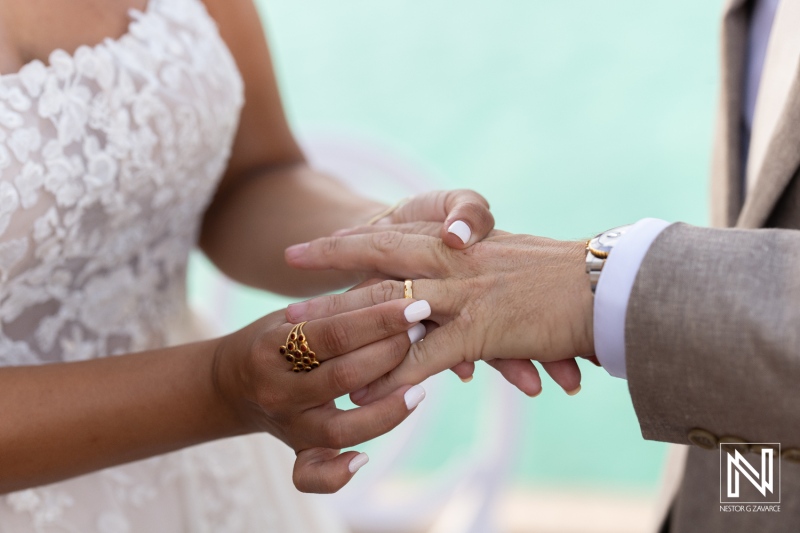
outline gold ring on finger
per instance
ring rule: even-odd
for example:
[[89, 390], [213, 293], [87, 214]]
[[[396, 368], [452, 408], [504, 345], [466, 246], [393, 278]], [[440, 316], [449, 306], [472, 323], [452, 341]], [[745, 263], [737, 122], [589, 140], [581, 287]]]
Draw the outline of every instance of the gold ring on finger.
[[292, 365], [292, 371], [296, 373], [308, 372], [320, 366], [320, 362], [317, 360], [315, 352], [310, 347], [307, 338], [303, 330], [303, 326], [308, 322], [303, 322], [294, 326], [291, 330], [284, 345], [280, 346], [279, 351]]
[[407, 279], [404, 283], [404, 287], [403, 296], [405, 299], [409, 299], [413, 298], [413, 281], [409, 279]]

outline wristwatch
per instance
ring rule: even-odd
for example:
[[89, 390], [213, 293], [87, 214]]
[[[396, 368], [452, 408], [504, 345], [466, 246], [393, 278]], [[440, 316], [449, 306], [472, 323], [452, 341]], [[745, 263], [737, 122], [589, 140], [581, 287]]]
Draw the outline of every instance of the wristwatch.
[[603, 232], [587, 242], [586, 271], [589, 276], [591, 289], [594, 294], [600, 275], [608, 257], [622, 235], [624, 235], [633, 225], [625, 225]]

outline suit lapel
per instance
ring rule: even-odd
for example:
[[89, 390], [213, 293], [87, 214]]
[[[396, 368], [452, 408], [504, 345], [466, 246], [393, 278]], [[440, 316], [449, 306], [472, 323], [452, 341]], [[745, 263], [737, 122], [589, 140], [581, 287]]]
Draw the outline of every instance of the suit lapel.
[[712, 225], [719, 227], [730, 226], [734, 224], [740, 212], [743, 197], [742, 184], [743, 171], [741, 163], [742, 140], [741, 135], [741, 111], [743, 103], [745, 64], [747, 46], [748, 2], [744, 0], [727, 0], [723, 18], [721, 37], [721, 82], [712, 165], [711, 190], [712, 204]]
[[747, 170], [748, 195], [737, 224], [742, 227], [760, 227], [766, 222], [771, 211], [800, 166], [800, 79], [797, 74], [800, 58], [800, 2], [784, 0], [780, 5], [772, 31], [757, 102]]

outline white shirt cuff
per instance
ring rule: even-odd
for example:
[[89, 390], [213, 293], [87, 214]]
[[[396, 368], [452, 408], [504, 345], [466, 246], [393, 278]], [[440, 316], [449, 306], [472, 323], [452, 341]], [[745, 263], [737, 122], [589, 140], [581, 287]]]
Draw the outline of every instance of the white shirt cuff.
[[601, 365], [613, 376], [626, 379], [625, 322], [628, 303], [638, 270], [653, 241], [670, 223], [659, 219], [647, 218], [636, 222], [616, 243], [603, 268], [595, 292], [594, 313], [594, 333], [595, 353]]

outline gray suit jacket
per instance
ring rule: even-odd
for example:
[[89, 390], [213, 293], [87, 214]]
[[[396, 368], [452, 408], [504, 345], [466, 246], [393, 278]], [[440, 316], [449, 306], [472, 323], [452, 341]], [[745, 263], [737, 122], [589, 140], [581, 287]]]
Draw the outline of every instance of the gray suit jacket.
[[[656, 239], [641, 266], [631, 295], [626, 322], [627, 373], [632, 397], [644, 438], [690, 445], [682, 482], [670, 508], [671, 533], [707, 532], [734, 533], [800, 531], [800, 230], [800, 56], [790, 51], [792, 42], [800, 37], [800, 25], [788, 24], [786, 18], [800, 15], [800, 0], [784, 0], [775, 23], [756, 114], [775, 119], [754, 129], [748, 168], [741, 168], [741, 118], [749, 9], [747, 0], [728, 0], [722, 30], [722, 94], [712, 175], [713, 229], [673, 224]], [[720, 441], [782, 443], [780, 513], [723, 512], [720, 508]], [[754, 466], [761, 461], [752, 452], [744, 455]], [[753, 186], [743, 193], [743, 174]]]

